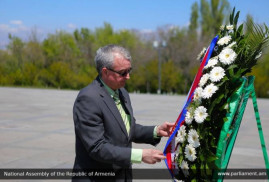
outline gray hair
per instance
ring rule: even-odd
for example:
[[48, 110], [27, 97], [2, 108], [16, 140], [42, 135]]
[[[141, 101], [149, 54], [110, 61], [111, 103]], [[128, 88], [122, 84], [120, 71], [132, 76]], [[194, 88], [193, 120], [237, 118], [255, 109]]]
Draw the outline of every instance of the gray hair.
[[126, 59], [130, 61], [132, 59], [130, 54], [128, 50], [120, 46], [112, 44], [108, 45], [107, 45], [98, 49], [96, 53], [95, 60], [96, 68], [98, 72], [99, 75], [101, 75], [101, 72], [102, 68], [106, 67], [112, 69], [112, 68], [114, 61], [114, 55], [115, 53], [119, 53], [121, 55]]

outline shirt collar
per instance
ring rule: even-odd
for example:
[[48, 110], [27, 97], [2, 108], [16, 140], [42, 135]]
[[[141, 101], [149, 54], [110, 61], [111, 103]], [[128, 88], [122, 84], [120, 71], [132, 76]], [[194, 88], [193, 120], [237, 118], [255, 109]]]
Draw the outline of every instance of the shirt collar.
[[115, 91], [112, 89], [106, 84], [104, 82], [101, 77], [99, 77], [101, 82], [104, 86], [112, 98], [114, 98], [112, 97], [116, 94], [114, 93], [119, 94], [119, 90], [118, 89]]

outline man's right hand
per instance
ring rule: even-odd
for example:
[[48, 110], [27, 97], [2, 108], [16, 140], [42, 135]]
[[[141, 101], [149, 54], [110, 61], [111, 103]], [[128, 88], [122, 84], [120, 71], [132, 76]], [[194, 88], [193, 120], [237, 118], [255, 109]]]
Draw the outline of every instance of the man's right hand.
[[161, 151], [152, 149], [143, 149], [142, 157], [142, 161], [145, 163], [151, 164], [155, 164], [156, 162], [160, 162], [162, 160], [166, 158]]

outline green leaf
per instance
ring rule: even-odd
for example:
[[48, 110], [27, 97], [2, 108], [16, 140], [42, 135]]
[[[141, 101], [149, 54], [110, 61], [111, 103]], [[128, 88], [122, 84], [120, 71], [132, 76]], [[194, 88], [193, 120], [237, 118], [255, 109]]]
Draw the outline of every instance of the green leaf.
[[[218, 87], [221, 87], [225, 82], [226, 84], [226, 82], [228, 78], [226, 76], [225, 75], [224, 79], [221, 79], [223, 80], [219, 83], [215, 85]], [[227, 78], [226, 80], [225, 78], [225, 76]]]
[[240, 34], [240, 36], [243, 32], [243, 24], [241, 24], [238, 28], [237, 32], [241, 33]]
[[179, 155], [178, 159], [177, 163], [178, 161], [178, 165], [179, 163], [180, 165], [183, 160], [183, 155]]
[[229, 81], [229, 78], [227, 76], [223, 76], [225, 77], [222, 79], [222, 83], [223, 82]]
[[231, 65], [226, 69], [230, 70], [228, 69], [233, 69], [238, 67], [238, 65], [233, 64]]
[[233, 25], [234, 23], [233, 22], [235, 10], [235, 8], [234, 6], [232, 13], [230, 15], [230, 24]]
[[193, 163], [190, 167], [194, 175], [195, 174], [197, 173], [197, 172], [195, 163], [194, 165]]
[[213, 154], [210, 150], [209, 155], [207, 158], [207, 161], [210, 162], [215, 161], [217, 158], [215, 154]]
[[202, 162], [205, 161], [205, 156], [204, 158], [203, 152], [200, 153], [202, 153], [199, 157]]
[[240, 12], [239, 10], [236, 14], [235, 18], [234, 19], [234, 24], [236, 27], [237, 24]]
[[215, 107], [216, 104], [220, 103], [222, 99], [224, 96], [224, 94], [222, 94], [215, 99], [214, 100], [211, 104], [209, 110], [208, 109], [208, 113], [210, 116], [212, 112]]
[[228, 70], [229, 76], [230, 77], [234, 77], [234, 69], [230, 69]]

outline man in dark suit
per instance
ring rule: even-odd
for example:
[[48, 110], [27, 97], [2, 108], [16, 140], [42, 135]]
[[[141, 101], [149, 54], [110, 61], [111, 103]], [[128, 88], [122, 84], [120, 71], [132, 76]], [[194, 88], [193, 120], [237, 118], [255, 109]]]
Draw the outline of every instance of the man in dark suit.
[[[109, 172], [115, 172], [115, 175], [108, 176], [110, 181], [132, 181], [131, 164], [143, 162], [153, 164], [166, 158], [161, 151], [153, 149], [136, 149], [132, 148], [132, 142], [141, 143], [146, 143], [156, 145], [159, 143], [162, 136], [168, 136], [174, 124], [166, 122], [159, 126], [144, 126], [137, 124], [133, 115], [133, 111], [128, 92], [124, 88], [126, 80], [130, 79], [131, 65], [131, 57], [129, 53], [125, 48], [115, 45], [108, 45], [97, 50], [95, 61], [98, 74], [97, 78], [89, 85], [81, 90], [78, 95], [74, 104], [73, 112], [73, 116], [75, 128], [76, 142], [76, 156], [74, 166], [74, 171], [98, 170], [105, 169]], [[103, 180], [94, 175], [87, 180], [89, 181]], [[78, 181], [79, 179], [74, 177], [72, 181]]]

